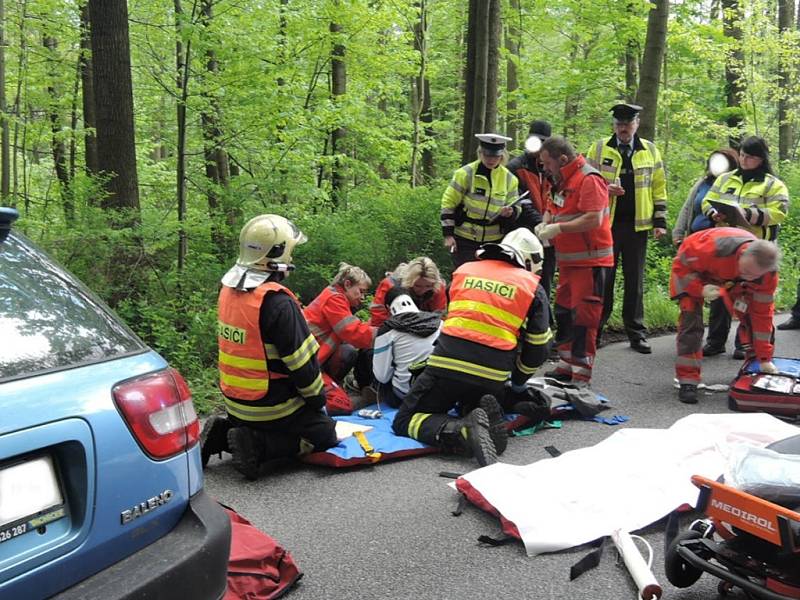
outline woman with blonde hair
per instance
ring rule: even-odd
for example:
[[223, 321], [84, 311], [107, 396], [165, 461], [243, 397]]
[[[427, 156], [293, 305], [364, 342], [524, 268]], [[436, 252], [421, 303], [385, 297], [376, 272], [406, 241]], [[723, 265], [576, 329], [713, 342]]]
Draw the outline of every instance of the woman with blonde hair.
[[447, 307], [446, 286], [434, 261], [426, 256], [422, 256], [413, 259], [407, 263], [400, 263], [393, 272], [389, 272], [377, 287], [374, 299], [370, 306], [370, 316], [369, 325], [376, 327], [380, 327], [389, 316], [389, 312], [385, 303], [387, 292], [397, 286], [405, 288], [420, 311], [444, 313]]

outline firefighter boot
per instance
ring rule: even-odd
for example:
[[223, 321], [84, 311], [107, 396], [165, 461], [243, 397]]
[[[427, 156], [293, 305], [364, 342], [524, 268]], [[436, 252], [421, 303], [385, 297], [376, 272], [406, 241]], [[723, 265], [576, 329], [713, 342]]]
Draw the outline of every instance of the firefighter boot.
[[261, 436], [261, 432], [246, 426], [229, 429], [227, 436], [228, 445], [233, 458], [233, 467], [251, 481], [256, 479], [262, 474], [261, 464], [264, 451], [264, 445]]
[[508, 442], [508, 433], [505, 425], [504, 412], [494, 395], [486, 394], [479, 400], [479, 406], [486, 412], [490, 425], [490, 434], [498, 456], [505, 452]]
[[448, 419], [442, 427], [437, 437], [439, 443], [444, 451], [474, 456], [481, 467], [497, 462], [497, 454], [490, 432], [489, 418], [483, 408], [476, 408], [465, 417], [458, 419]]
[[227, 437], [228, 432], [232, 426], [227, 417], [216, 415], [212, 415], [206, 421], [200, 434], [201, 454], [202, 465], [204, 469], [209, 461], [211, 455], [216, 454], [221, 455], [222, 451], [229, 452]]

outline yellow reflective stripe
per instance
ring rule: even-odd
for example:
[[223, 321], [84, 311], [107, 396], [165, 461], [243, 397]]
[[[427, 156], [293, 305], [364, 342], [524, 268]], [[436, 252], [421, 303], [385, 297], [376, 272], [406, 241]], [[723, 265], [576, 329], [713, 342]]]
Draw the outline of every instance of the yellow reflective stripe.
[[275, 420], [287, 417], [303, 407], [305, 403], [300, 397], [294, 397], [282, 403], [272, 406], [262, 406], [240, 403], [225, 397], [225, 405], [228, 413], [240, 419], [248, 421], [266, 421]]
[[767, 341], [767, 342], [771, 341], [772, 336], [771, 332], [754, 332], [753, 335], [754, 340], [761, 341]]
[[249, 390], [262, 390], [266, 391], [268, 389], [269, 381], [267, 378], [249, 378], [236, 376], [220, 371], [220, 382], [229, 386]]
[[428, 366], [441, 368], [461, 372], [479, 377], [496, 381], [505, 381], [509, 375], [509, 371], [501, 371], [473, 363], [452, 358], [435, 355], [431, 355], [428, 362]]
[[472, 311], [487, 314], [497, 319], [506, 323], [513, 328], [518, 328], [521, 326], [523, 319], [509, 312], [499, 308], [479, 301], [460, 300], [449, 302], [448, 311], [451, 314], [461, 310]]
[[280, 360], [281, 358], [278, 351], [276, 346], [273, 344], [269, 344], [265, 343], [264, 346], [267, 358], [271, 360]]
[[523, 363], [519, 355], [516, 360], [516, 366], [519, 371], [527, 375], [531, 375], [537, 371], [538, 367], [534, 366], [535, 367], [529, 367]]
[[517, 336], [502, 328], [484, 323], [475, 320], [462, 317], [450, 317], [445, 320], [444, 325], [445, 328], [452, 327], [457, 327], [485, 334], [508, 342], [517, 343]]
[[429, 413], [415, 413], [412, 417], [409, 424], [408, 429], [408, 436], [414, 439], [418, 439], [419, 431], [422, 424], [427, 418], [432, 415]]
[[451, 180], [450, 185], [451, 189], [452, 188], [459, 193], [463, 195], [465, 193], [465, 189], [457, 182], [455, 180]]
[[320, 373], [318, 374], [314, 381], [309, 385], [298, 389], [302, 396], [307, 397], [317, 396], [322, 393], [323, 387], [323, 380]]
[[218, 359], [221, 364], [227, 365], [235, 368], [256, 370], [264, 372], [266, 375], [267, 369], [264, 359], [255, 359], [231, 355], [220, 350], [218, 355]]
[[316, 340], [311, 333], [302, 343], [296, 351], [285, 357], [281, 357], [282, 360], [290, 370], [295, 371], [303, 367], [308, 361], [318, 350], [319, 346]]
[[553, 333], [549, 328], [543, 333], [538, 334], [528, 333], [525, 334], [525, 341], [533, 345], [543, 345], [553, 339]]

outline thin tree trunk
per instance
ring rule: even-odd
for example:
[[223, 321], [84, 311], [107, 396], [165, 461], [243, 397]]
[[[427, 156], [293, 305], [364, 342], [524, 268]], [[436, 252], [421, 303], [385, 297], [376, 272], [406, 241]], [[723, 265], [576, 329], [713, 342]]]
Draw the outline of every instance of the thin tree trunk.
[[91, 53], [90, 25], [88, 4], [84, 4], [81, 8], [80, 15], [80, 45], [83, 117], [84, 137], [85, 169], [88, 174], [95, 175], [100, 171], [97, 145], [96, 128], [96, 115], [93, 72]]
[[51, 147], [56, 175], [59, 183], [59, 189], [66, 224], [74, 223], [74, 206], [69, 194], [70, 182], [67, 160], [67, 151], [62, 135], [62, 125], [58, 107], [61, 91], [56, 88], [55, 80], [58, 75], [58, 70], [55, 59], [57, 48], [57, 40], [50, 36], [44, 36], [42, 45], [46, 48], [48, 80], [47, 91], [50, 102], [48, 113], [51, 129]]
[[501, 0], [490, 0], [489, 13], [487, 54], [486, 101], [484, 129], [490, 132], [497, 132], [497, 101], [500, 46], [502, 33], [501, 12]]
[[505, 47], [509, 57], [506, 62], [506, 93], [507, 135], [512, 138], [508, 145], [509, 150], [515, 149], [518, 144], [518, 137], [523, 129], [521, 124], [516, 97], [516, 93], [519, 87], [519, 82], [516, 63], [520, 56], [520, 28], [517, 23], [520, 12], [519, 0], [510, 0], [511, 15], [507, 22], [507, 28], [505, 36]]
[[176, 104], [177, 145], [176, 152], [176, 194], [178, 223], [179, 221], [177, 267], [178, 271], [184, 271], [188, 249], [186, 226], [186, 103], [188, 95], [188, 84], [190, 39], [187, 43], [185, 49], [182, 40], [182, 29], [185, 16], [180, 0], [173, 0], [175, 17], [176, 35], [176, 47], [175, 51], [176, 63], [176, 87], [178, 91], [178, 100]]
[[96, 102], [98, 161], [100, 171], [108, 176], [105, 186], [107, 194], [100, 203], [103, 208], [122, 211], [114, 221], [115, 225], [130, 226], [139, 222], [139, 203], [134, 130], [133, 101], [127, 6], [126, 0], [89, 0], [94, 89]]
[[729, 136], [729, 142], [732, 147], [737, 147], [741, 139], [740, 126], [744, 119], [741, 104], [745, 90], [743, 85], [742, 70], [744, 63], [742, 44], [743, 35], [741, 26], [743, 17], [743, 12], [738, 0], [721, 0], [723, 24], [723, 34], [728, 39], [731, 46], [727, 53], [725, 67], [726, 93], [726, 103], [729, 112], [726, 122], [730, 129]]
[[4, 0], [0, 0], [0, 204], [5, 205], [9, 204], [10, 188], [10, 154], [9, 123], [7, 114], [6, 93], [6, 68], [5, 49], [6, 45], [5, 32], [5, 9]]
[[478, 17], [479, 6], [484, 4], [484, 0], [469, 0], [466, 47], [467, 51], [463, 79], [463, 90], [464, 104], [462, 136], [462, 163], [470, 162], [474, 159], [473, 128], [474, 102], [473, 89], [476, 71], [477, 44], [476, 40], [479, 23]]
[[[779, 55], [778, 89], [779, 93], [778, 102], [779, 142], [779, 161], [785, 161], [790, 159], [790, 155], [793, 144], [793, 129], [789, 114], [790, 108], [790, 90], [793, 85], [795, 73], [793, 67], [783, 55]], [[778, 25], [782, 40], [788, 40], [788, 35], [794, 28], [794, 0], [778, 0]]]
[[[564, 136], [568, 138], [574, 138], [577, 132], [577, 124], [576, 119], [579, 107], [579, 95], [577, 90], [568, 85], [565, 96], [564, 113]], [[569, 57], [569, 64], [574, 64], [578, 56], [579, 48], [577, 39], [573, 39]]]
[[[338, 106], [342, 96], [346, 95], [346, 87], [347, 79], [345, 57], [345, 47], [342, 41], [342, 28], [340, 24], [331, 21], [329, 28], [333, 41], [331, 53], [331, 94], [334, 104]], [[331, 133], [331, 153], [334, 157], [332, 175], [332, 195], [334, 206], [338, 207], [344, 203], [345, 197], [345, 183], [344, 166], [341, 156], [344, 152], [343, 143], [347, 133], [345, 127], [337, 126]], [[339, 7], [339, 1], [335, 0], [334, 5]], [[336, 120], [341, 120], [340, 114]]]
[[412, 187], [432, 180], [434, 176], [433, 167], [433, 156], [427, 142], [433, 136], [432, 125], [433, 117], [431, 108], [430, 89], [430, 83], [427, 74], [428, 57], [427, 53], [428, 43], [427, 0], [418, 0], [416, 5], [418, 9], [418, 18], [414, 26], [414, 48], [419, 54], [419, 71], [412, 84], [413, 146], [412, 150], [411, 183]]
[[652, 140], [655, 136], [655, 130], [660, 78], [660, 73], [666, 49], [666, 38], [669, 10], [669, 0], [654, 0], [648, 16], [648, 24], [645, 45], [645, 49], [640, 77], [640, 84], [636, 95], [637, 103], [643, 107], [639, 132], [642, 137]]
[[[22, 84], [26, 79], [24, 75], [27, 63], [27, 50], [25, 25], [27, 21], [27, 0], [23, 0], [20, 6], [19, 33], [19, 53], [17, 69], [17, 83], [12, 112], [15, 117], [12, 152], [12, 177], [11, 206], [16, 207], [18, 199], [18, 192], [19, 188], [18, 183], [18, 145], [21, 123], [21, 106]], [[23, 174], [23, 187], [24, 185], [24, 172]], [[25, 201], [27, 209], [27, 196]], [[25, 133], [23, 130], [23, 138]], [[22, 150], [24, 153], [24, 146]]]

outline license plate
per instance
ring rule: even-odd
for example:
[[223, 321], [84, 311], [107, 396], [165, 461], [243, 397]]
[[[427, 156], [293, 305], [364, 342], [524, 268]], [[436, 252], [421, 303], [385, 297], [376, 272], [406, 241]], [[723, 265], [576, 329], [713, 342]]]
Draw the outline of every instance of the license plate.
[[41, 456], [0, 469], [0, 543], [10, 540], [66, 515], [66, 511], [54, 464], [50, 456]]

